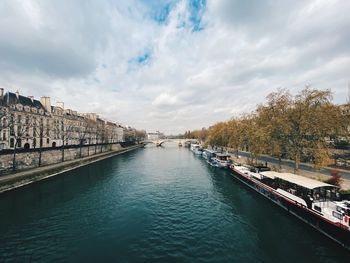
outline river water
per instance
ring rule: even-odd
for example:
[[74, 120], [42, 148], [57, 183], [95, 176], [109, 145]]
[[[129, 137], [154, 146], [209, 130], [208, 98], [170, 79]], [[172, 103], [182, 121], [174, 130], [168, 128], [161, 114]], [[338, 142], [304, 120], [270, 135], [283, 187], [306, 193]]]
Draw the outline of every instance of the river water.
[[187, 148], [179, 148], [174, 144], [168, 143], [161, 147], [148, 147], [117, 156], [17, 190], [0, 195], [0, 262], [7, 262], [350, 262], [350, 253], [237, 181], [231, 176], [230, 172], [211, 167], [202, 159], [193, 155]]

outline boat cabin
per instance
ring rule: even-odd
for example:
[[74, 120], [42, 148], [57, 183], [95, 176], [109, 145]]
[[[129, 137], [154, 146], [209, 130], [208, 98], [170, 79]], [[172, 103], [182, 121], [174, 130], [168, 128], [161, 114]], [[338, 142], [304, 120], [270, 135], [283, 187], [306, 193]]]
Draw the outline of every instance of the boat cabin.
[[213, 157], [215, 157], [216, 151], [214, 150], [208, 149], [204, 149], [203, 154], [203, 156], [204, 154], [206, 158], [209, 159]]
[[215, 156], [218, 160], [223, 161], [228, 161], [230, 157], [230, 156], [229, 154], [221, 153], [215, 153], [216, 156]]
[[339, 200], [340, 195], [338, 191], [339, 187], [319, 181], [309, 178], [302, 176], [297, 175], [290, 173], [280, 173], [272, 171], [266, 171], [260, 173], [262, 181], [275, 189], [280, 189], [293, 195], [301, 198], [306, 201], [308, 207], [311, 207], [311, 204], [315, 201], [332, 201]]

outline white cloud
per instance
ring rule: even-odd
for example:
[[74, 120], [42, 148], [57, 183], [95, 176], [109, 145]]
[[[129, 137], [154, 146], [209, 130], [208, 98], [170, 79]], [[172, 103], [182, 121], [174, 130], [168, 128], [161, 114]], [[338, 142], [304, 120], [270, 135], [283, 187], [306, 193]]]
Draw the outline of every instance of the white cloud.
[[179, 101], [177, 97], [175, 96], [170, 95], [167, 93], [161, 93], [160, 95], [156, 97], [154, 101], [153, 100], [152, 105], [159, 107], [174, 106], [179, 105]]
[[[336, 103], [343, 102], [349, 76], [348, 72], [350, 52], [350, 30], [349, 2], [344, 1], [264, 1], [212, 0], [195, 16], [193, 0], [145, 1], [136, 0], [124, 1], [61, 1], [57, 2], [35, 1], [22, 2], [9, 0], [0, 2], [0, 85], [12, 91], [19, 89], [22, 94], [35, 96], [50, 95], [53, 101], [64, 101], [66, 106], [83, 112], [94, 111], [107, 118], [152, 131], [157, 130], [173, 133], [203, 127], [253, 109], [257, 103], [263, 102], [265, 95], [279, 87], [286, 87], [295, 92], [307, 84], [320, 88], [333, 88]], [[167, 3], [171, 3], [168, 9], [163, 8]], [[156, 19], [151, 15], [158, 13]]]

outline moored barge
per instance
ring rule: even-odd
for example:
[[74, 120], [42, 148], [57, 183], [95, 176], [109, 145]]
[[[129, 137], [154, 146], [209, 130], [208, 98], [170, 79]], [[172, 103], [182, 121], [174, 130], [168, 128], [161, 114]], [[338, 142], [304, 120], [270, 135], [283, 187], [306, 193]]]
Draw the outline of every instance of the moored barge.
[[264, 196], [287, 211], [311, 226], [349, 250], [350, 250], [350, 201], [342, 200], [338, 191], [339, 187], [305, 177], [289, 173], [280, 173], [257, 168], [251, 168], [243, 166], [231, 165], [230, 167], [235, 178]]

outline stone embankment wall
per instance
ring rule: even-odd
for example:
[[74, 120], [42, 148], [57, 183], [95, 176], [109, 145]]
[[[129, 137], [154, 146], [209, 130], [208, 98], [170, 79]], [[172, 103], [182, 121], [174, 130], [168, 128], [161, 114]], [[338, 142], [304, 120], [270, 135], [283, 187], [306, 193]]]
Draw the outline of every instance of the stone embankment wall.
[[[83, 145], [80, 151], [80, 147], [70, 148], [64, 149], [64, 161], [68, 161], [77, 159], [113, 150], [119, 150], [122, 148], [120, 144], [106, 144], [104, 145], [96, 145], [98, 146], [91, 145], [89, 146]], [[16, 152], [16, 172], [33, 168], [39, 167], [39, 149], [34, 151], [22, 152]], [[48, 149], [42, 150], [41, 155], [41, 166], [45, 166], [62, 162], [62, 148], [56, 148], [54, 149]], [[0, 175], [8, 174], [13, 171], [13, 153], [8, 153], [4, 154], [0, 154]]]

